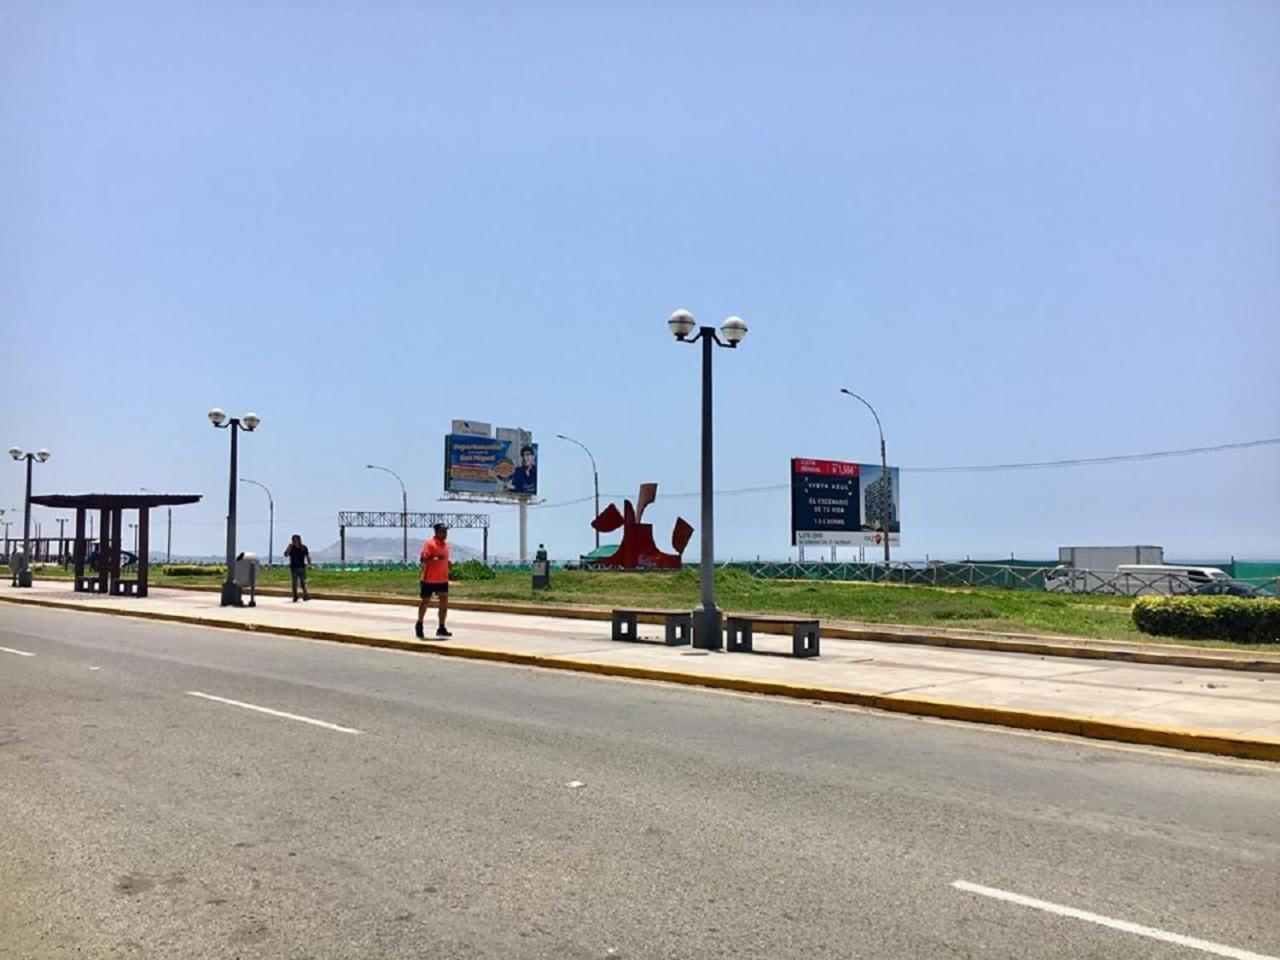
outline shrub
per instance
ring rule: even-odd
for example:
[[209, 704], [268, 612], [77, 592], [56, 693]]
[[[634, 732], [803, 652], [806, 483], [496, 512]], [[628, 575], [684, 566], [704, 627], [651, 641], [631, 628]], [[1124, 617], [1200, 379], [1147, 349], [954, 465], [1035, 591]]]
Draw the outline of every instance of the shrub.
[[1132, 618], [1138, 629], [1144, 633], [1187, 639], [1227, 640], [1243, 643], [1280, 643], [1280, 600], [1252, 599], [1216, 596], [1208, 597], [1178, 597], [1150, 596], [1137, 598], [1132, 610]]
[[496, 571], [478, 560], [472, 559], [455, 564], [451, 564], [449, 577], [450, 581], [467, 581], [492, 580], [496, 578]]
[[168, 576], [181, 577], [216, 577], [220, 578], [225, 576], [225, 566], [219, 565], [199, 565], [190, 564], [186, 565], [171, 565], [164, 568], [163, 573]]

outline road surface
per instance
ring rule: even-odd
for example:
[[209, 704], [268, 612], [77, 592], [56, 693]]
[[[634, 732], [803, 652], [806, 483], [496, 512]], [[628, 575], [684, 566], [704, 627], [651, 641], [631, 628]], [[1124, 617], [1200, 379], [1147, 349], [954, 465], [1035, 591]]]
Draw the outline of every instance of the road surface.
[[753, 697], [253, 634], [2, 605], [0, 625], [0, 958], [567, 958], [1280, 957], [1280, 767]]

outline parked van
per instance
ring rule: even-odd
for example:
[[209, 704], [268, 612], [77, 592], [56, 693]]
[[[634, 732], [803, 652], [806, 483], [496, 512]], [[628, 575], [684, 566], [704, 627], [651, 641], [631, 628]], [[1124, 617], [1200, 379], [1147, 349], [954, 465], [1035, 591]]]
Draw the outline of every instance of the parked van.
[[1153, 594], [1162, 595], [1179, 595], [1199, 592], [1212, 583], [1229, 581], [1231, 577], [1219, 568], [1208, 567], [1162, 564], [1120, 564], [1116, 570], [1119, 582], [1117, 592], [1127, 595]]
[[1225, 588], [1231, 581], [1228, 575], [1218, 568], [1167, 564], [1120, 564], [1113, 570], [1088, 570], [1062, 565], [1046, 572], [1044, 580], [1045, 589], [1051, 592], [1136, 596], [1141, 595], [1180, 595], [1215, 592], [1214, 587]]

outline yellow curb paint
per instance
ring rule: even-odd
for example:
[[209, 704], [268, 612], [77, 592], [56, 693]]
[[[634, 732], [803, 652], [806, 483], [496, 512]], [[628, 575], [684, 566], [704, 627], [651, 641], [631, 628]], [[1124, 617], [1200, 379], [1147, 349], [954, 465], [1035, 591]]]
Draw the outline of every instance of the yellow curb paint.
[[136, 610], [115, 610], [57, 601], [21, 599], [0, 596], [0, 602], [262, 633], [467, 659], [727, 690], [746, 693], [853, 705], [885, 711], [1061, 734], [1255, 760], [1280, 761], [1280, 741], [1250, 740], [1210, 731], [1132, 724], [1089, 717], [980, 705], [925, 698], [688, 673], [681, 671], [619, 665], [500, 650], [346, 634], [295, 627], [239, 623], [214, 618]]
[[[1271, 658], [1245, 653], [1206, 653], [1185, 646], [1167, 645], [1173, 649], [1146, 650], [1092, 645], [1088, 642], [1074, 643], [1021, 635], [1017, 638], [987, 637], [888, 631], [823, 625], [822, 635], [829, 638], [920, 645], [1082, 659], [1092, 659], [1169, 666], [1280, 673], [1280, 657]], [[611, 621], [610, 608], [495, 601], [452, 599], [450, 609], [586, 620]], [[413, 606], [418, 604], [417, 598], [370, 594], [312, 592], [312, 599]], [[762, 622], [756, 626], [756, 633], [788, 634], [787, 625]], [[219, 586], [185, 585], [168, 588], [218, 593]], [[288, 589], [271, 587], [258, 590], [264, 596], [290, 596]], [[640, 623], [660, 625], [664, 622], [660, 616], [641, 614], [636, 618]]]

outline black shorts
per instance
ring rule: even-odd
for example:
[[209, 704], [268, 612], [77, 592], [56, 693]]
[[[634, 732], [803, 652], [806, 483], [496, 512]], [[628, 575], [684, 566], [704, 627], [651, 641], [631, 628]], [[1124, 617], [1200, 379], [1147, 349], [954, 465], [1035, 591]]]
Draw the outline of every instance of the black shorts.
[[420, 599], [427, 599], [434, 593], [443, 595], [447, 595], [449, 588], [448, 583], [434, 583], [420, 582]]

